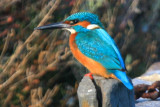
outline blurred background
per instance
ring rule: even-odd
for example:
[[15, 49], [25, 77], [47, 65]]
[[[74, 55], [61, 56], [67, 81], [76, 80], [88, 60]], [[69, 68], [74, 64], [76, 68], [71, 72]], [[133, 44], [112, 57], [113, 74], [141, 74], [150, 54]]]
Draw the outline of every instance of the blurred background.
[[78, 85], [84, 74], [88, 72], [77, 60], [73, 58], [68, 45], [68, 40], [70, 33], [66, 31], [56, 30], [34, 31], [34, 27], [64, 20], [68, 16], [77, 12], [88, 11], [97, 14], [104, 25], [107, 31], [114, 39], [120, 49], [128, 71], [128, 75], [132, 78], [142, 75], [151, 64], [160, 60], [160, 40], [159, 36], [160, 32], [160, 0], [1, 0], [0, 3], [0, 100], [0, 107], [78, 107], [78, 100], [76, 92], [77, 92]]

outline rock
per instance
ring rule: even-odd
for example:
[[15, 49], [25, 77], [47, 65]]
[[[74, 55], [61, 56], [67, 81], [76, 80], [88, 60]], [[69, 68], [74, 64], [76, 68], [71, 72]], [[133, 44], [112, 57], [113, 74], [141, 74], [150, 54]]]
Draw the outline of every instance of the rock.
[[159, 107], [160, 105], [160, 98], [159, 98], [155, 100], [148, 99], [144, 98], [138, 98], [140, 99], [136, 100], [136, 107]]
[[143, 74], [143, 75], [132, 80], [134, 86], [135, 85], [142, 84], [146, 84], [151, 85], [153, 82], [158, 81], [160, 80], [160, 62], [158, 62], [153, 64], [147, 69], [149, 70], [145, 71], [147, 72]]
[[94, 85], [92, 81], [89, 77], [84, 77], [80, 83], [78, 89], [77, 94], [78, 92], [79, 103], [80, 107], [98, 107], [97, 93]]
[[[150, 85], [156, 81], [160, 80], [160, 62], [159, 62], [152, 64], [146, 72], [146, 73], [141, 76], [136, 78], [132, 80], [134, 86], [140, 84], [146, 84]], [[148, 99], [144, 98], [140, 98], [136, 100], [136, 107], [159, 107], [160, 105], [160, 98], [159, 98], [155, 100]]]
[[134, 107], [135, 105], [134, 94], [133, 90], [128, 90], [120, 81], [113, 79], [106, 79], [102, 77], [97, 76], [93, 76], [94, 80], [93, 82], [90, 78], [86, 77], [83, 78], [79, 85], [78, 92], [79, 103], [80, 107]]
[[146, 72], [148, 73], [149, 72], [160, 70], [160, 62], [155, 62], [157, 63], [154, 63], [150, 66]]

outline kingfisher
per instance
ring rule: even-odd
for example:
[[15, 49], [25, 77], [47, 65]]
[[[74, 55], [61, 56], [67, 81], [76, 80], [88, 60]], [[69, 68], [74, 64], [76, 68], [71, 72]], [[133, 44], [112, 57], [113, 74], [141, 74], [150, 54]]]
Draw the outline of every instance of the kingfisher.
[[126, 67], [120, 52], [115, 42], [107, 32], [104, 27], [100, 21], [98, 16], [92, 13], [88, 12], [79, 12], [71, 15], [65, 19], [61, 22], [50, 24], [44, 26], [36, 27], [35, 30], [54, 29], [63, 29], [68, 30], [71, 34], [69, 38], [69, 43], [70, 49], [74, 57], [91, 72], [90, 73], [86, 75], [93, 77], [90, 75], [97, 75], [101, 76], [105, 78], [111, 78], [116, 79], [122, 82], [129, 90], [133, 90], [133, 86], [131, 82], [126, 74]]

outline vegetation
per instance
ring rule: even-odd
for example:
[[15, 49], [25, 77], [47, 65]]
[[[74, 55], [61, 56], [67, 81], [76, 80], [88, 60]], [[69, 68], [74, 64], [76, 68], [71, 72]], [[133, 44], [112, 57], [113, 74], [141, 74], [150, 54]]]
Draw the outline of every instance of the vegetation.
[[160, 32], [160, 13], [159, 15], [160, 7], [160, 0], [83, 0], [12, 0], [1, 0], [0, 3], [0, 75], [0, 106], [5, 107], [53, 107], [51, 106], [57, 107], [61, 106], [78, 107], [78, 99], [76, 93], [78, 87], [78, 83], [86, 72], [89, 72], [74, 59], [69, 49], [68, 44], [69, 32], [65, 31], [56, 30], [38, 31], [34, 31], [34, 27], [61, 21], [69, 15], [76, 12], [87, 11], [97, 14], [101, 20], [109, 34], [114, 38], [120, 49], [126, 64], [128, 71], [127, 73], [133, 78], [144, 73], [149, 66], [160, 59], [160, 55], [158, 53], [160, 50], [160, 40], [159, 36]]

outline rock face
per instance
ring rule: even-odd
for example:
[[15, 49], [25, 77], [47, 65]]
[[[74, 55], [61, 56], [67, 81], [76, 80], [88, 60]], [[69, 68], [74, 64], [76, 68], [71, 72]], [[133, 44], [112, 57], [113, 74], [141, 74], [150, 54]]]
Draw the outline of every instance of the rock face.
[[136, 102], [136, 107], [160, 107], [160, 98], [156, 99], [157, 100], [152, 100], [143, 98], [139, 98]]
[[92, 81], [89, 77], [84, 77], [80, 83], [78, 89], [77, 94], [78, 92], [79, 103], [80, 107], [98, 107], [98, 105], [97, 94], [96, 89]]
[[[149, 67], [149, 68], [146, 72], [146, 73], [141, 76], [136, 78], [132, 80], [134, 86], [140, 84], [146, 84], [150, 85], [156, 81], [159, 81], [160, 79], [160, 62], [156, 62], [158, 63], [155, 63]], [[136, 100], [136, 107], [160, 107], [160, 98], [159, 98], [155, 100], [148, 99], [146, 98], [140, 98]]]
[[94, 80], [93, 82], [89, 77], [84, 77], [80, 83], [79, 85], [78, 92], [79, 103], [80, 107], [135, 107], [134, 93], [133, 90], [128, 90], [120, 81], [113, 79], [106, 79], [102, 77], [97, 76], [93, 76]]

